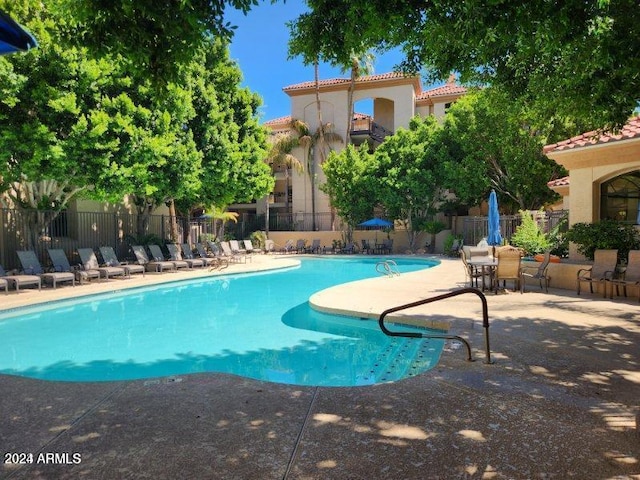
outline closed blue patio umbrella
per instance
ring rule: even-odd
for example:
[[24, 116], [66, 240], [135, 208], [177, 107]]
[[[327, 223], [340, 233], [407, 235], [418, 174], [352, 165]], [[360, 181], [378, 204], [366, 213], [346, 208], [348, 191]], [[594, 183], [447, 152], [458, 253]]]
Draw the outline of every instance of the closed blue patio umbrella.
[[493, 247], [495, 257], [495, 246], [502, 244], [503, 239], [500, 230], [500, 215], [498, 209], [497, 195], [493, 189], [492, 190], [489, 197], [488, 206], [488, 230], [487, 243]]
[[0, 10], [0, 55], [4, 55], [24, 51], [37, 47], [37, 42], [34, 37], [4, 12]]

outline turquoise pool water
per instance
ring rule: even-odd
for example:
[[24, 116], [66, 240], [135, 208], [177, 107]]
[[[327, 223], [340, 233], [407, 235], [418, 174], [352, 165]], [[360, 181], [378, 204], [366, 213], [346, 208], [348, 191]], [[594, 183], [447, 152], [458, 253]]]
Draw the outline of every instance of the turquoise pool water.
[[[140, 379], [203, 372], [224, 372], [256, 379], [290, 384], [320, 386], [351, 386], [393, 381], [428, 370], [437, 364], [443, 341], [390, 338], [380, 332], [376, 322], [324, 314], [309, 308], [308, 299], [313, 293], [334, 285], [378, 275], [375, 271], [376, 258], [360, 256], [346, 259], [301, 259], [301, 267], [258, 274], [245, 274], [178, 282], [51, 304], [43, 307], [14, 310], [0, 315], [0, 373], [50, 380], [73, 381], [103, 381]], [[396, 258], [400, 272], [407, 272], [432, 267], [436, 263], [424, 260]]]

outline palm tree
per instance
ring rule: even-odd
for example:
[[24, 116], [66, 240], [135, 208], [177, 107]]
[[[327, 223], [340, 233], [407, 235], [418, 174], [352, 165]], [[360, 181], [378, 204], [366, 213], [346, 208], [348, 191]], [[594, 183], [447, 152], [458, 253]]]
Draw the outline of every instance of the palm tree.
[[350, 70], [350, 81], [348, 93], [346, 141], [349, 145], [350, 141], [354, 111], [353, 113], [353, 107], [354, 103], [353, 99], [356, 80], [363, 75], [370, 75], [373, 71], [373, 64], [375, 57], [371, 52], [367, 52], [360, 54], [352, 51], [350, 57], [350, 65], [343, 68], [343, 71]]
[[[213, 205], [203, 212], [213, 220], [213, 228], [215, 237], [218, 239], [224, 240], [224, 232], [225, 224], [228, 220], [237, 223], [238, 216], [238, 212], [228, 212], [226, 206], [219, 206]], [[221, 221], [220, 225], [217, 221]]]
[[[285, 205], [288, 212], [289, 198], [288, 194], [290, 178], [289, 173], [289, 167], [301, 174], [304, 170], [304, 164], [296, 157], [292, 153], [294, 149], [302, 145], [306, 142], [301, 132], [303, 122], [292, 118], [289, 124], [290, 131], [285, 133], [278, 133], [272, 136], [269, 141], [269, 151], [265, 160], [267, 163], [276, 167], [285, 167]], [[269, 231], [269, 203], [267, 195], [265, 223], [265, 230], [268, 237]], [[296, 132], [295, 136], [292, 132]]]

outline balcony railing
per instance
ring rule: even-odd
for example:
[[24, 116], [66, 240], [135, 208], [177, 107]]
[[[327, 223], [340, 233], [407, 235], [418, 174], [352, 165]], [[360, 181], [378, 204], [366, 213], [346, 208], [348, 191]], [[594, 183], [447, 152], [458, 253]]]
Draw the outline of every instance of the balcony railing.
[[351, 136], [360, 137], [366, 136], [379, 143], [383, 141], [385, 137], [393, 134], [393, 132], [383, 127], [375, 122], [370, 118], [360, 118], [352, 121], [352, 127]]

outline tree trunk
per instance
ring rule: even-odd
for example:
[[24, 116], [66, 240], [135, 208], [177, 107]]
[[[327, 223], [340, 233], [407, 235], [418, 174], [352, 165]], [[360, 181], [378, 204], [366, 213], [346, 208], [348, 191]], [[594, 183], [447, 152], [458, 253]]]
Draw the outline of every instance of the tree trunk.
[[[318, 139], [316, 147], [312, 149], [311, 154], [310, 166], [309, 173], [311, 185], [312, 220], [312, 230], [316, 231], [315, 206], [316, 195], [315, 188], [315, 167], [316, 157], [319, 158], [320, 163], [322, 163], [322, 152], [324, 144], [324, 136], [321, 107], [319, 81], [319, 61], [316, 57], [314, 64], [314, 77], [317, 117]], [[319, 153], [319, 157], [315, 154]]]
[[176, 214], [175, 203], [174, 199], [170, 199], [169, 204], [169, 208], [170, 230], [170, 237], [173, 242], [178, 242], [179, 238], [179, 233]]

